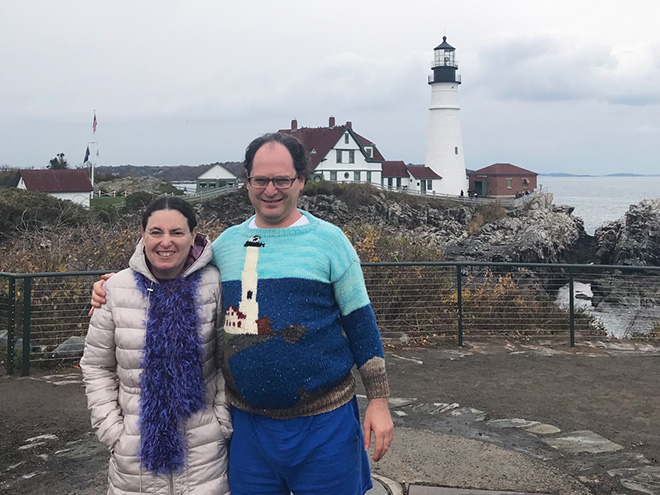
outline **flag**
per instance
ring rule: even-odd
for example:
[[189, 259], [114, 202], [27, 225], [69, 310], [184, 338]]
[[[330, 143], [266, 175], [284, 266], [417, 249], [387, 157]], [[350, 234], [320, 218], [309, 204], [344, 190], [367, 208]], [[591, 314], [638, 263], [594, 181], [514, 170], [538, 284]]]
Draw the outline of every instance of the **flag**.
[[90, 154], [89, 146], [88, 145], [86, 151], [84, 161], [83, 163], [87, 163], [89, 158]]
[[97, 126], [97, 120], [95, 112], [94, 111], [93, 128], [93, 133], [95, 134]]

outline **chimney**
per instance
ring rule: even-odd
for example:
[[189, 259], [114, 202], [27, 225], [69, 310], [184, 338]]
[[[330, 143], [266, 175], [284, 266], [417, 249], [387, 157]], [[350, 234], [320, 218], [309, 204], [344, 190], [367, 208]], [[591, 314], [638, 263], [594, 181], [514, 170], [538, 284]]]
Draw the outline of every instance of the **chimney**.
[[335, 117], [331, 116], [329, 118], [329, 126], [330, 128], [335, 127], [336, 123], [335, 122]]
[[351, 121], [347, 121], [346, 123], [346, 127], [352, 129], [352, 123]]
[[298, 126], [297, 120], [295, 119], [294, 118], [291, 122], [291, 130], [296, 130]]

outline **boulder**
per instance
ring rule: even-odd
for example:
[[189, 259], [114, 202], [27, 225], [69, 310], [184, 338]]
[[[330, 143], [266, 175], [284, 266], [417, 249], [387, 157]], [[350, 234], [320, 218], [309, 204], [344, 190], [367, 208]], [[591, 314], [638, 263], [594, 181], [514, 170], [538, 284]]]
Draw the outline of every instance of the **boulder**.
[[660, 266], [660, 199], [650, 199], [631, 206], [624, 216], [618, 220], [606, 223], [595, 231], [596, 257], [599, 263], [613, 265]]
[[76, 336], [72, 336], [65, 341], [54, 349], [52, 353], [52, 358], [66, 358], [79, 357], [83, 355], [85, 341], [85, 337]]

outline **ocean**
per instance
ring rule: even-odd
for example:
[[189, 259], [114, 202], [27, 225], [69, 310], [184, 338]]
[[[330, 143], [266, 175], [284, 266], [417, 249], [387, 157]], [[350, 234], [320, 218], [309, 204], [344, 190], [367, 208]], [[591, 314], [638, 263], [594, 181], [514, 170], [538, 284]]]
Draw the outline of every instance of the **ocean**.
[[645, 199], [660, 198], [660, 177], [560, 177], [538, 176], [538, 183], [544, 192], [549, 192], [553, 194], [555, 205], [563, 204], [575, 207], [573, 215], [583, 219], [585, 231], [592, 236], [596, 229], [606, 222], [619, 219], [626, 213], [631, 205], [636, 204]]

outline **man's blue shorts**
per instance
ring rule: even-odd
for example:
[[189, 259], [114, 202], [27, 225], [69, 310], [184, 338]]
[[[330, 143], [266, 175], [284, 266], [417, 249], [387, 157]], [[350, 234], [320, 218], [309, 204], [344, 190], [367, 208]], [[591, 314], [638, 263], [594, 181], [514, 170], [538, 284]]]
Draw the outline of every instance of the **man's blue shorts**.
[[281, 420], [250, 413], [232, 407], [232, 415], [234, 432], [230, 444], [229, 473], [232, 495], [287, 495], [291, 492], [295, 495], [362, 495], [372, 488], [369, 461], [365, 449], [357, 402], [355, 396], [350, 402], [333, 411], [317, 415]]

